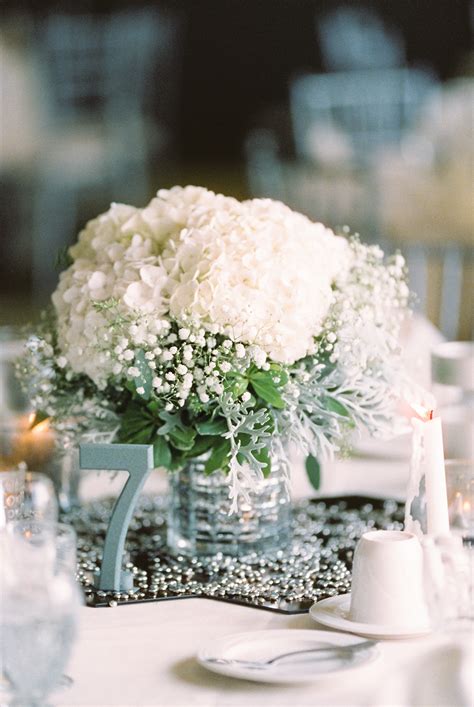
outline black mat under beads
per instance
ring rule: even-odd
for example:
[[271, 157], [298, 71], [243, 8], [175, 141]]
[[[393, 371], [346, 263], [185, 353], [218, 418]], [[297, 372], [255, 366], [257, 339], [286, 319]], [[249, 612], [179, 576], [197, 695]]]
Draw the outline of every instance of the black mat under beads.
[[127, 592], [101, 592], [92, 587], [92, 577], [100, 562], [100, 556], [113, 500], [106, 500], [90, 503], [68, 514], [67, 521], [74, 525], [78, 533], [79, 557], [79, 580], [84, 588], [87, 605], [93, 607], [109, 606], [192, 597], [200, 597], [236, 603], [284, 613], [304, 613], [317, 600], [350, 591], [352, 557], [355, 543], [367, 529], [403, 529], [403, 506], [395, 501], [353, 496], [307, 500], [295, 503], [293, 509], [293, 543], [290, 549], [263, 556], [252, 554], [242, 560], [218, 555], [208, 558], [193, 558], [169, 555], [165, 544], [167, 496], [143, 496], [138, 503], [127, 537], [126, 550], [126, 568], [134, 573], [134, 590]]

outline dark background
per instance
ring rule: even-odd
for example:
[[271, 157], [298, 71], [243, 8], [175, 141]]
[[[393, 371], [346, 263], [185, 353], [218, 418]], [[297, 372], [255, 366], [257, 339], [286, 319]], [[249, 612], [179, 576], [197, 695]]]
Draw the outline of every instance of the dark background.
[[[196, 184], [243, 199], [255, 194], [248, 180], [248, 157], [245, 153], [245, 141], [253, 127], [269, 128], [280, 134], [283, 157], [294, 159], [290, 135], [289, 88], [291, 78], [306, 71], [318, 73], [325, 71], [316, 28], [321, 18], [343, 5], [369, 9], [403, 37], [407, 66], [427, 68], [442, 82], [461, 76], [468, 80], [474, 73], [474, 64], [470, 34], [474, 18], [474, 4], [466, 0], [365, 0], [361, 2], [330, 0], [172, 0], [154, 3], [106, 0], [53, 2], [45, 0], [0, 0], [2, 26], [8, 38], [32, 58], [46, 17], [56, 14], [92, 14], [94, 20], [124, 10], [156, 9], [172, 18], [178, 14], [179, 32], [168, 57], [173, 68], [155, 69], [150, 66], [147, 101], [144, 111], [154, 126], [162, 126], [163, 106], [171, 105], [164, 122], [169, 134], [165, 149], [158, 151], [151, 142], [147, 157], [149, 176], [148, 192], [137, 199], [121, 195], [114, 190], [112, 195], [92, 189], [78, 198], [75, 224], [63, 230], [58, 217], [61, 195], [50, 210], [56, 222], [55, 229], [63, 234], [63, 248], [73, 242], [79, 230], [87, 220], [107, 209], [111, 199], [144, 205], [160, 188], [180, 184]], [[35, 319], [43, 302], [49, 298], [51, 287], [38, 296], [33, 281], [37, 270], [31, 253], [39, 225], [47, 235], [50, 224], [43, 227], [40, 219], [34, 220], [36, 198], [42, 182], [35, 179], [33, 161], [21, 165], [22, 170], [0, 173], [0, 324]], [[443, 241], [453, 238], [449, 214], [437, 233]], [[59, 249], [51, 244], [51, 261]], [[123, 186], [127, 188], [135, 182], [131, 176]], [[45, 145], [39, 132], [36, 144]]]
[[[38, 20], [49, 11], [103, 13], [111, 10], [156, 6], [180, 11], [183, 19], [182, 71], [180, 93], [179, 123], [176, 127], [176, 155], [183, 163], [238, 163], [242, 158], [242, 145], [245, 135], [265, 108], [286, 103], [289, 77], [303, 70], [322, 70], [322, 65], [315, 30], [317, 18], [347, 2], [304, 0], [178, 0], [169, 3], [93, 2], [3, 2], [4, 14], [23, 14]], [[455, 75], [470, 47], [470, 2], [466, 0], [373, 0], [351, 4], [376, 9], [377, 13], [403, 33], [409, 65], [430, 66], [442, 80]]]

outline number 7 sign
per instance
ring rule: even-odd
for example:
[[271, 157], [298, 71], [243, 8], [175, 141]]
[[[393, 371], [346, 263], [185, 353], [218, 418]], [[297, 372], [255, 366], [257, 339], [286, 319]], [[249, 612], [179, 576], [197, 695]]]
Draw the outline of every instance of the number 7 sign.
[[99, 576], [98, 589], [106, 591], [118, 591], [131, 588], [122, 584], [125, 579], [122, 575], [122, 561], [126, 536], [128, 529], [138, 498], [146, 480], [154, 466], [152, 445], [126, 444], [80, 444], [79, 449], [79, 464], [81, 469], [108, 470], [114, 471], [123, 470], [128, 472], [129, 476], [121, 492], [114, 505], [107, 530], [103, 552], [103, 557]]

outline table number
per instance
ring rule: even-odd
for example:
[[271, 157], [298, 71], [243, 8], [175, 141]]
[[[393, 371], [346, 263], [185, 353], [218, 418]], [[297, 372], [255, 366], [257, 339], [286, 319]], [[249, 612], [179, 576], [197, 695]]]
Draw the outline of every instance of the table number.
[[136, 503], [146, 480], [154, 466], [152, 445], [128, 444], [81, 444], [79, 461], [81, 469], [107, 470], [114, 471], [127, 471], [129, 476], [121, 492], [114, 505], [107, 530], [103, 551], [103, 556], [97, 583], [97, 588], [104, 591], [111, 591], [130, 590], [133, 585], [133, 573], [122, 571], [122, 561], [126, 536]]

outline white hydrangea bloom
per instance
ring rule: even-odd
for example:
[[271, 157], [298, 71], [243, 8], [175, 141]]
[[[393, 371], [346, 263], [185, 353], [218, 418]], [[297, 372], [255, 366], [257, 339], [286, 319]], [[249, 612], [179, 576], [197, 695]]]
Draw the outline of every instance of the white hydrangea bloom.
[[272, 360], [290, 364], [311, 351], [313, 338], [317, 335], [332, 302], [332, 285], [336, 277], [346, 273], [350, 264], [350, 250], [346, 242], [321, 224], [315, 224], [280, 203], [269, 200], [254, 200], [243, 203], [204, 191], [190, 214], [186, 228], [175, 238], [169, 240], [163, 252], [163, 264], [169, 275], [168, 291], [171, 316], [179, 321], [189, 317], [200, 322], [205, 329], [218, 332], [242, 343], [258, 344]]
[[[224, 335], [233, 341], [254, 346], [260, 362], [268, 359], [289, 364], [312, 352], [313, 339], [318, 333], [333, 301], [332, 284], [344, 279], [351, 265], [351, 250], [346, 241], [321, 224], [314, 223], [280, 203], [268, 199], [243, 202], [196, 187], [162, 189], [144, 210], [114, 203], [108, 212], [89, 222], [70, 251], [74, 262], [61, 276], [53, 301], [58, 317], [58, 341], [60, 350], [74, 372], [88, 374], [100, 388], [120, 369], [117, 365], [132, 359], [127, 352], [145, 342], [151, 344], [165, 333], [170, 318], [180, 325], [180, 338], [187, 339], [191, 330], [211, 333]], [[118, 312], [122, 322], [129, 322], [128, 342], [123, 344], [123, 330], [114, 338], [114, 320]], [[113, 311], [106, 304], [111, 301], [115, 303]]]
[[138, 234], [129, 226], [139, 211], [133, 207], [114, 203], [108, 212], [89, 222], [79, 236], [78, 242], [69, 250], [74, 263], [61, 274], [59, 284], [52, 298], [58, 317], [58, 343], [74, 372], [88, 374], [100, 387], [104, 386], [108, 377], [113, 374], [116, 361], [113, 356], [104, 361], [102, 351], [110, 336], [110, 320], [106, 309], [99, 311], [96, 304], [112, 299], [117, 301], [124, 315], [133, 310], [163, 315], [167, 312], [160, 289], [167, 277], [163, 270], [155, 264], [159, 248], [150, 234]]

